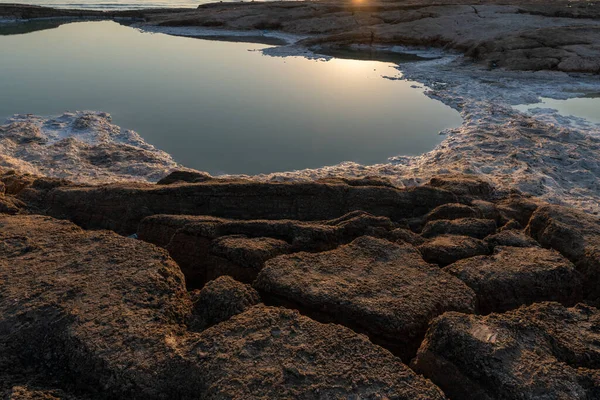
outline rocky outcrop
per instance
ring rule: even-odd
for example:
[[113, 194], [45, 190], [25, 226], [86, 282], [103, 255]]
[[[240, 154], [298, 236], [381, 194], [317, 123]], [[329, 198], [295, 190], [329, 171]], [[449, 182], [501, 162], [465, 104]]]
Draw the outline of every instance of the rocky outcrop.
[[200, 331], [217, 324], [245, 311], [256, 304], [260, 303], [260, 296], [251, 286], [238, 282], [228, 276], [222, 276], [207, 283], [203, 288], [192, 293], [192, 298], [194, 313], [190, 327], [194, 330]]
[[388, 218], [375, 216], [362, 212], [354, 212], [333, 220], [308, 222], [288, 220], [233, 220], [210, 217], [160, 215], [144, 218], [138, 230], [138, 238], [166, 248], [183, 270], [189, 287], [194, 288], [202, 287], [205, 282], [223, 275], [230, 275], [242, 282], [251, 283], [262, 268], [265, 261], [282, 254], [301, 251], [324, 251], [349, 242], [357, 237], [368, 234], [386, 236], [395, 226]]
[[582, 299], [582, 279], [572, 263], [555, 251], [533, 247], [528, 248], [506, 247], [497, 247], [493, 255], [474, 257], [459, 261], [445, 268], [444, 271], [457, 277], [467, 284], [477, 294], [478, 308], [480, 313], [501, 312], [516, 308], [522, 305], [545, 301], [557, 301], [570, 306]]
[[428, 222], [423, 229], [421, 234], [425, 237], [429, 238], [441, 235], [456, 235], [469, 236], [474, 238], [481, 239], [496, 232], [497, 227], [494, 220], [469, 218], [459, 218], [461, 219], [447, 220], [436, 220]]
[[[165, 252], [150, 244], [102, 231], [87, 232], [69, 222], [38, 216], [0, 216], [0, 350], [0, 393], [14, 399], [92, 398], [96, 399], [129, 398], [133, 399], [312, 398], [385, 397], [403, 399], [445, 399], [443, 393], [429, 381], [417, 375], [388, 352], [347, 328], [331, 324], [321, 324], [290, 310], [249, 305], [258, 300], [251, 289], [224, 278], [207, 286], [196, 306], [214, 322], [238, 311], [247, 310], [200, 333], [188, 331], [185, 325], [192, 317], [192, 303], [184, 287], [181, 271]], [[33, 389], [28, 386], [32, 381], [36, 387], [50, 387], [62, 390]], [[62, 395], [63, 390], [78, 396]]]
[[[165, 342], [173, 335], [178, 335], [191, 312], [191, 303], [184, 287], [181, 271], [165, 252], [149, 244], [105, 232], [85, 232], [71, 223], [40, 216], [0, 216], [0, 280], [3, 286], [0, 301], [0, 371], [36, 371], [45, 376], [58, 378], [67, 388], [77, 387], [97, 396], [100, 389], [106, 397], [158, 398], [167, 393], [191, 393], [192, 387], [178, 388], [176, 382], [181, 382], [182, 365], [176, 365]], [[194, 369], [184, 372], [190, 377], [194, 376]]]
[[533, 215], [527, 228], [527, 232], [543, 246], [552, 248], [558, 251], [574, 263], [584, 278], [585, 292], [591, 299], [600, 299], [600, 220], [596, 217], [568, 208], [557, 206], [546, 205], [537, 209]]
[[429, 381], [417, 375], [387, 351], [371, 343], [367, 338], [339, 325], [318, 323], [292, 310], [257, 306], [203, 332], [193, 349], [207, 366], [205, 378], [209, 383], [203, 396], [209, 399], [227, 398], [238, 399], [280, 398], [311, 399], [365, 398], [416, 399], [445, 399], [443, 393]]
[[139, 222], [145, 217], [157, 214], [206, 215], [239, 219], [265, 219], [324, 220], [336, 218], [353, 211], [359, 210], [396, 220], [423, 215], [440, 205], [456, 201], [456, 196], [446, 190], [426, 186], [404, 189], [382, 186], [354, 186], [346, 184], [309, 183], [277, 183], [211, 181], [202, 183], [182, 185], [119, 184], [94, 187], [61, 187], [54, 189], [44, 201], [45, 211], [50, 215], [61, 218], [67, 218], [86, 228], [103, 228], [126, 234], [136, 232]]
[[426, 242], [418, 247], [425, 261], [443, 266], [450, 264], [462, 259], [480, 255], [485, 255], [490, 253], [488, 245], [482, 241], [468, 236], [450, 235], [442, 235], [434, 238]]
[[498, 246], [521, 247], [538, 247], [539, 245], [535, 240], [521, 231], [510, 229], [506, 229], [508, 230], [503, 230], [496, 234], [491, 235], [485, 238], [485, 242], [492, 248]]
[[318, 319], [340, 323], [368, 334], [372, 340], [389, 348], [407, 362], [413, 357], [425, 332], [429, 320], [445, 311], [455, 310], [472, 313], [475, 309], [475, 297], [473, 292], [459, 280], [424, 262], [419, 253], [414, 247], [406, 244], [398, 245], [383, 240], [365, 236], [335, 250], [316, 254], [304, 253], [281, 256], [268, 261], [254, 283], [254, 287], [260, 291], [266, 301], [299, 309]]
[[480, 316], [455, 313], [447, 313], [433, 321], [414, 363], [415, 370], [428, 376], [441, 387], [450, 398], [470, 400], [521, 399], [529, 400], [546, 398], [561, 399], [592, 399], [600, 396], [600, 353], [598, 349], [600, 313], [597, 309], [582, 305], [567, 309], [558, 303], [540, 303], [503, 314]]

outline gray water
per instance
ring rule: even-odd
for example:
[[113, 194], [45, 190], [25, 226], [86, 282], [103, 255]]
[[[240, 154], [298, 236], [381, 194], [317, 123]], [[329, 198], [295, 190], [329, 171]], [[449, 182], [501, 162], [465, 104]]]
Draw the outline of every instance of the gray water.
[[395, 64], [374, 61], [339, 59], [316, 61], [300, 57], [275, 58], [264, 55], [259, 50], [269, 45], [223, 42], [145, 33], [113, 22], [80, 22], [33, 32], [0, 36], [0, 121], [15, 113], [31, 113], [39, 115], [56, 115], [68, 110], [97, 110], [111, 113], [116, 124], [139, 132], [148, 142], [169, 153], [182, 165], [214, 173], [263, 173], [317, 167], [351, 161], [367, 164], [385, 162], [388, 157], [398, 155], [416, 155], [430, 150], [443, 140], [438, 131], [460, 125], [461, 119], [457, 112], [437, 101], [424, 96], [423, 89], [410, 87], [414, 82], [385, 79], [381, 76], [398, 76]]

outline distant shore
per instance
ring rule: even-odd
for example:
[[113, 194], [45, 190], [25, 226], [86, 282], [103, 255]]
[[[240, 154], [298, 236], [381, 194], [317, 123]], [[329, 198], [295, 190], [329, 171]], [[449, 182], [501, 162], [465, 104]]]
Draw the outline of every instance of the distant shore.
[[167, 27], [192, 27], [244, 31], [275, 31], [304, 36], [297, 44], [312, 49], [334, 49], [353, 45], [424, 46], [459, 51], [476, 62], [489, 68], [501, 67], [516, 70], [555, 70], [567, 72], [600, 73], [600, 2], [580, 1], [494, 1], [483, 4], [470, 0], [460, 0], [436, 2], [429, 0], [409, 0], [394, 2], [375, 2], [367, 3], [328, 1], [214, 3], [202, 5], [195, 9], [158, 9], [111, 11], [66, 10], [15, 4], [0, 5], [0, 20], [27, 20], [45, 18], [97, 19], [133, 19], [145, 25]]

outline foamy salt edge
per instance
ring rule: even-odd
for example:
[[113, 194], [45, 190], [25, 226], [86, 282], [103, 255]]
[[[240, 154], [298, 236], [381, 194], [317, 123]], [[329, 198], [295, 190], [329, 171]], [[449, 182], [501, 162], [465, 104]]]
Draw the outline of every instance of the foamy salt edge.
[[[338, 176], [347, 177], [384, 176], [398, 186], [407, 187], [423, 184], [434, 175], [445, 173], [460, 173], [475, 174], [493, 183], [501, 190], [515, 188], [553, 203], [573, 205], [591, 213], [600, 213], [600, 125], [576, 117], [562, 116], [552, 109], [538, 108], [526, 113], [515, 110], [512, 105], [537, 103], [541, 97], [564, 99], [600, 92], [600, 80], [596, 76], [555, 72], [522, 72], [498, 70], [489, 71], [467, 62], [460, 56], [429, 49], [415, 49], [396, 46], [387, 50], [411, 53], [426, 57], [439, 57], [433, 60], [401, 64], [398, 75], [384, 78], [417, 81], [427, 88], [426, 94], [458, 110], [464, 119], [460, 127], [442, 132], [447, 138], [432, 151], [413, 157], [397, 156], [382, 164], [365, 165], [349, 162], [313, 169], [256, 175], [229, 175], [263, 181], [299, 181]], [[99, 112], [76, 112], [53, 118], [30, 116], [16, 116], [0, 129], [0, 165], [42, 175], [59, 177], [85, 183], [99, 183], [128, 180], [153, 182], [175, 169], [183, 169], [169, 155], [148, 144], [135, 132], [122, 129], [112, 123], [108, 114]], [[303, 37], [274, 32], [260, 31], [241, 32], [193, 28], [144, 27], [139, 28], [155, 33], [197, 37], [224, 36], [263, 36], [284, 39], [289, 45], [262, 49], [264, 55], [278, 57], [299, 56], [327, 61], [330, 57], [320, 55], [294, 44]], [[15, 145], [14, 132], [29, 132], [32, 128], [38, 139]]]

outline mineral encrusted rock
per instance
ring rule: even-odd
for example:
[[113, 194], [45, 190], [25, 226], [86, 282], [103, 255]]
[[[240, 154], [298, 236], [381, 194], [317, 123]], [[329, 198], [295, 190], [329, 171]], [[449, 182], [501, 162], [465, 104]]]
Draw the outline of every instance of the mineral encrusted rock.
[[459, 261], [445, 268], [444, 271], [457, 277], [467, 284], [477, 294], [478, 306], [478, 311], [482, 313], [501, 312], [516, 308], [522, 305], [545, 301], [557, 301], [571, 306], [583, 298], [582, 279], [575, 266], [556, 251], [534, 247], [527, 248], [511, 247], [497, 247], [493, 255], [487, 256], [478, 256]]
[[335, 250], [316, 254], [302, 253], [280, 256], [268, 261], [254, 283], [254, 287], [258, 289], [266, 300], [299, 308], [315, 318], [340, 323], [367, 333], [374, 341], [390, 348], [404, 360], [409, 361], [415, 353], [427, 328], [428, 321], [445, 311], [475, 312], [475, 295], [463, 282], [441, 271], [438, 267], [427, 264], [414, 247], [407, 244], [400, 245], [383, 240], [365, 236]]
[[557, 303], [539, 303], [510, 312], [485, 316], [470, 315], [452, 312], [444, 314], [433, 321], [414, 363], [415, 369], [436, 382], [451, 399], [480, 400], [521, 399], [594, 399], [600, 397], [600, 353], [598, 345], [600, 338], [600, 312], [596, 309], [582, 304], [569, 309]]

